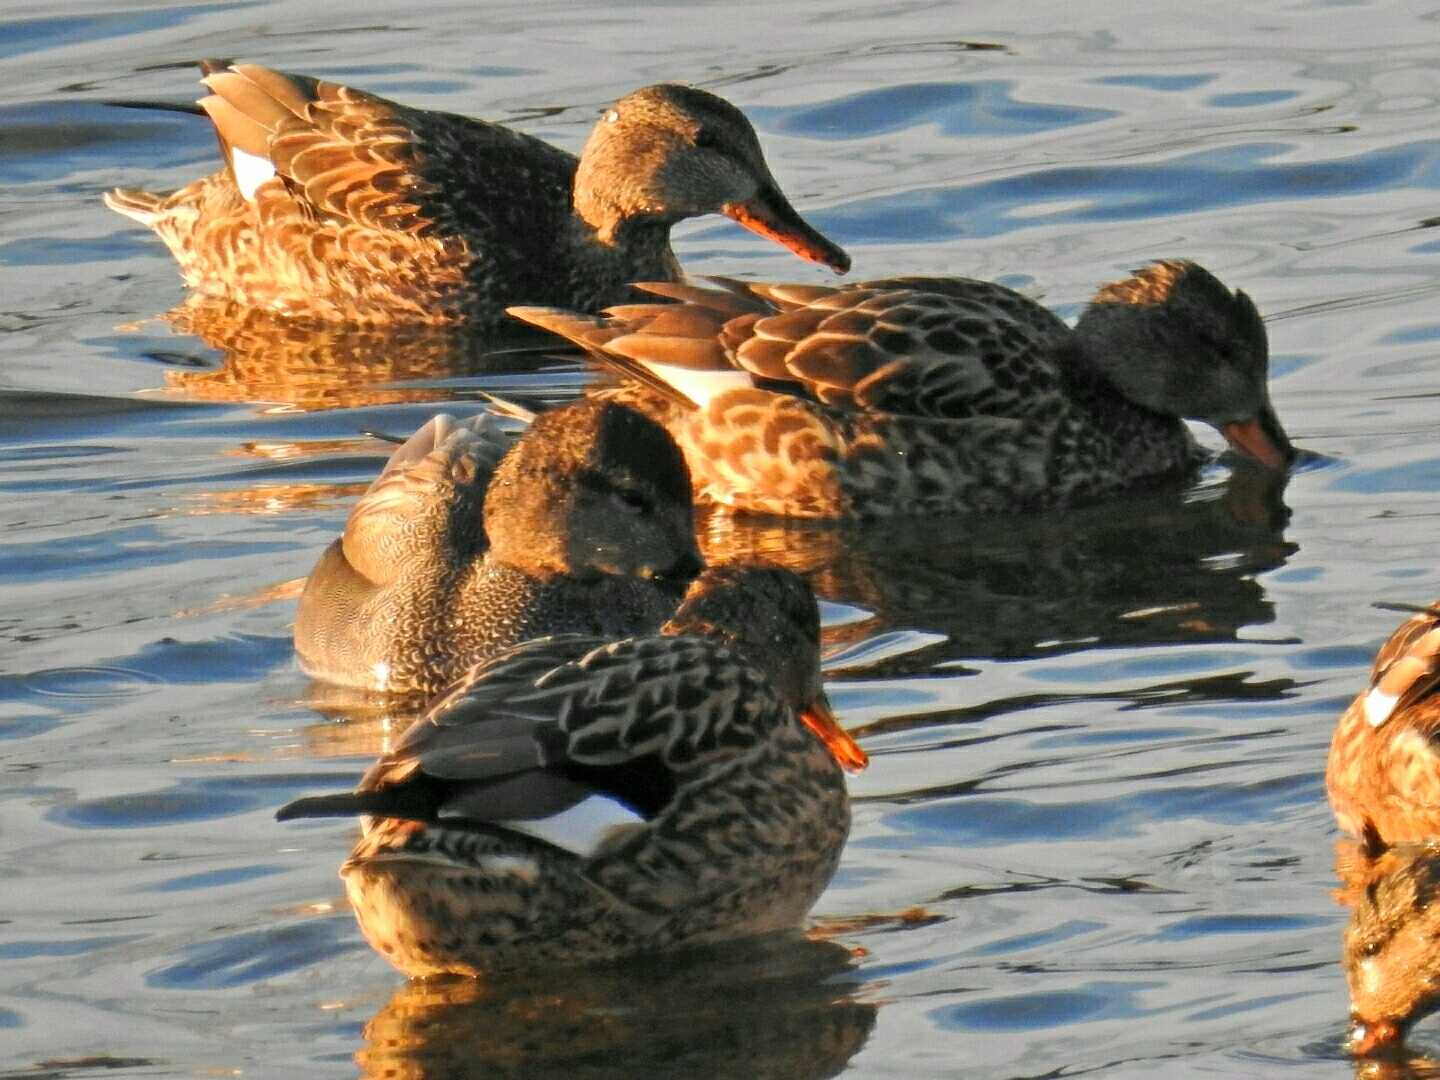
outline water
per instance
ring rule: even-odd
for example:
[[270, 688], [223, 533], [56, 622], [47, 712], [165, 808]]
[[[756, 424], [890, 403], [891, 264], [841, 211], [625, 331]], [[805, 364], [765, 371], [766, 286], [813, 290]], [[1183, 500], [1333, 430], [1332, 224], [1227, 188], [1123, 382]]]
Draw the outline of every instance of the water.
[[[1321, 775], [1331, 725], [1399, 616], [1371, 604], [1440, 596], [1430, 539], [1440, 503], [1438, 191], [1436, 3], [874, 5], [807, 0], [785, 4], [350, 7], [322, 18], [295, 4], [9, 6], [0, 26], [0, 713], [0, 1050], [13, 1075], [432, 1076], [729, 1076], [1350, 1075], [1333, 844]], [[582, 385], [577, 369], [415, 340], [278, 338], [259, 327], [158, 321], [181, 294], [167, 253], [97, 201], [109, 185], [174, 186], [213, 166], [213, 138], [194, 117], [106, 108], [104, 100], [189, 97], [197, 56], [236, 56], [339, 79], [425, 106], [481, 113], [577, 148], [602, 103], [658, 79], [694, 80], [728, 95], [756, 121], [772, 166], [797, 206], [855, 255], [857, 276], [952, 272], [1005, 279], [1071, 314], [1095, 286], [1154, 256], [1191, 256], [1249, 292], [1269, 318], [1274, 403], [1294, 439], [1320, 456], [1279, 494], [1216, 465], [1190, 491], [1148, 493], [1072, 514], [886, 528], [869, 537], [713, 522], [711, 545], [786, 556], [830, 598], [832, 698], [875, 762], [854, 784], [855, 829], [838, 878], [816, 908], [814, 941], [761, 943], [615, 972], [491, 988], [406, 986], [358, 937], [334, 874], [352, 836], [345, 822], [278, 827], [270, 814], [289, 797], [351, 783], [397, 717], [309, 684], [292, 661], [293, 590], [384, 456], [358, 429], [413, 430], [436, 406], [486, 387], [559, 398]], [[678, 250], [691, 271], [819, 281], [827, 275], [714, 218], [679, 229]], [[1413, 1041], [1440, 1053], [1433, 1021]]]

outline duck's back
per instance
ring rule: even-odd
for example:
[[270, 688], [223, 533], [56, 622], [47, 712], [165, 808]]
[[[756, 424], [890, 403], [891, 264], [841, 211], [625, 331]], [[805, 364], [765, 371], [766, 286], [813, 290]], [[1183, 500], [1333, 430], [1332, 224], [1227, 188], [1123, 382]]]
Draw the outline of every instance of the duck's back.
[[346, 560], [338, 539], [326, 551], [311, 576], [316, 596], [302, 602], [295, 635], [302, 666], [311, 677], [339, 684], [403, 694], [436, 694], [470, 667], [526, 640], [556, 634], [580, 634], [611, 638], [654, 632], [674, 612], [680, 593], [639, 579], [604, 576], [590, 582], [559, 575], [547, 580], [535, 578], [486, 556], [463, 566], [413, 563], [382, 589], [360, 576]]

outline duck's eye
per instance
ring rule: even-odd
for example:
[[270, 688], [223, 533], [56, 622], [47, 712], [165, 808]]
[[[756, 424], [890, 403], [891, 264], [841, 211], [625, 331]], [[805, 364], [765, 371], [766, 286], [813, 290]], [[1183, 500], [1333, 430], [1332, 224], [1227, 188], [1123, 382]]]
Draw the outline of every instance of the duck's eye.
[[694, 145], [698, 148], [707, 148], [712, 149], [717, 148], [720, 144], [720, 140], [719, 136], [713, 129], [705, 128], [701, 128], [696, 134], [694, 138]]
[[633, 488], [616, 488], [613, 493], [616, 499], [626, 511], [637, 514], [649, 510], [651, 505], [649, 498], [642, 492]]

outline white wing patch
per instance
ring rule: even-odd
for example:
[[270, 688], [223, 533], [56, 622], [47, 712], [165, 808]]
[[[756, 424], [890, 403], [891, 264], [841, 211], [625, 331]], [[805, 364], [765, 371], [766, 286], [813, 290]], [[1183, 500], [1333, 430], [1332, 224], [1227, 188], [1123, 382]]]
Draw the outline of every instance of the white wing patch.
[[661, 379], [684, 394], [703, 410], [711, 400], [731, 390], [749, 388], [754, 385], [750, 373], [736, 369], [721, 370], [699, 369], [644, 360], [644, 365]]
[[625, 804], [608, 796], [597, 794], [588, 797], [559, 813], [543, 818], [527, 820], [509, 820], [497, 823], [505, 829], [538, 839], [587, 859], [618, 831], [644, 824], [645, 819]]
[[255, 192], [262, 182], [276, 175], [273, 163], [267, 158], [251, 154], [232, 144], [230, 148], [232, 169], [237, 185], [246, 201], [254, 202]]
[[1380, 687], [1376, 686], [1369, 691], [1364, 698], [1363, 707], [1365, 719], [1372, 728], [1378, 728], [1388, 719], [1400, 695], [1386, 692]]

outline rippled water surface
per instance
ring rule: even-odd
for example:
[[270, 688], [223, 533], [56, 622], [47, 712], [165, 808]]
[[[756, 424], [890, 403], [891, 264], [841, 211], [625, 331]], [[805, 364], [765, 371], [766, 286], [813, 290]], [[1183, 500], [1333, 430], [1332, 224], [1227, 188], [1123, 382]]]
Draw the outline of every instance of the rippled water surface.
[[[1350, 1075], [1331, 821], [1321, 779], [1330, 728], [1398, 614], [1371, 606], [1440, 596], [1432, 539], [1440, 501], [1440, 241], [1440, 5], [1432, 3], [1010, 4], [605, 4], [331, 7], [276, 3], [6, 5], [0, 26], [0, 866], [0, 1057], [13, 1075], [514, 1076]], [[950, 272], [1005, 279], [1071, 315], [1094, 287], [1153, 257], [1191, 256], [1249, 293], [1269, 318], [1274, 404], [1296, 441], [1319, 456], [1279, 493], [1217, 463], [1187, 492], [1153, 492], [1064, 515], [890, 526], [862, 535], [712, 521], [711, 551], [760, 551], [806, 570], [829, 601], [832, 699], [874, 757], [854, 786], [855, 828], [839, 875], [816, 909], [810, 940], [771, 942], [589, 976], [489, 987], [407, 985], [360, 940], [334, 874], [354, 827], [341, 821], [279, 827], [270, 816], [287, 798], [352, 783], [397, 717], [309, 684], [291, 654], [295, 588], [385, 456], [360, 429], [412, 430], [437, 407], [487, 388], [559, 399], [579, 390], [584, 372], [494, 344], [283, 333], [255, 322], [158, 318], [182, 297], [168, 254], [97, 198], [110, 185], [173, 187], [215, 166], [212, 133], [194, 116], [108, 107], [114, 99], [188, 100], [199, 56], [234, 56], [343, 80], [411, 103], [496, 117], [577, 150], [599, 107], [636, 84], [677, 78], [720, 90], [747, 111], [794, 203], [855, 255], [857, 276]], [[691, 271], [821, 281], [827, 275], [717, 218], [680, 228], [677, 249]], [[1440, 1053], [1433, 1020], [1414, 1041]]]

